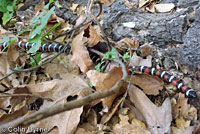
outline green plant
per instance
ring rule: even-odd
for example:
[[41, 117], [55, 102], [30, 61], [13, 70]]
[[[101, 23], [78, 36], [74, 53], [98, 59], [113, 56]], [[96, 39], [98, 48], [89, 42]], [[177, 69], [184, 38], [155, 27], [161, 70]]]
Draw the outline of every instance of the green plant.
[[102, 60], [112, 58], [116, 58], [115, 51], [116, 51], [115, 48], [112, 48], [112, 50], [106, 53], [104, 57], [103, 56]]
[[50, 7], [48, 6], [55, 0], [50, 0], [48, 4], [44, 6], [44, 9], [46, 9], [42, 11], [39, 16], [34, 17], [32, 20], [32, 28], [31, 32], [32, 31], [28, 38], [30, 43], [34, 43], [37, 44], [33, 46], [28, 52], [29, 53], [35, 53], [38, 49], [39, 51], [39, 49], [41, 45], [41, 43], [45, 37], [46, 36], [49, 34], [61, 24], [59, 23], [54, 26], [48, 31], [47, 30], [46, 34], [42, 35], [42, 33], [46, 26], [49, 18], [52, 14], [55, 8], [55, 6], [54, 6], [49, 10], [48, 11], [46, 10]]
[[129, 52], [126, 52], [123, 56], [122, 58], [125, 59], [129, 59], [130, 57]]
[[41, 59], [41, 54], [36, 54], [35, 56], [31, 57], [30, 58], [30, 65], [33, 67], [37, 65]]
[[102, 72], [104, 70], [105, 66], [102, 64], [106, 63], [104, 61], [105, 59], [114, 58], [112, 59], [116, 58], [115, 51], [116, 51], [115, 48], [112, 48], [112, 50], [106, 53], [103, 58], [102, 58], [100, 63], [95, 66], [95, 69], [100, 72]]
[[3, 25], [4, 25], [12, 18], [15, 8], [17, 0], [0, 0], [0, 12], [4, 13], [3, 14], [2, 21], [3, 19]]
[[104, 70], [104, 66], [103, 65], [102, 66], [103, 62], [100, 63], [95, 66], [95, 69], [100, 72], [102, 72]]

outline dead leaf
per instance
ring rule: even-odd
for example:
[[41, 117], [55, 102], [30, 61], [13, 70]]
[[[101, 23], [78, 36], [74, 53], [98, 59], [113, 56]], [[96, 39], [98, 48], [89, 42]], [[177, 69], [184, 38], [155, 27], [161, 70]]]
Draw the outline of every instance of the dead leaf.
[[147, 7], [146, 6], [146, 10], [152, 13], [155, 13], [156, 12], [155, 8], [155, 4], [157, 3], [154, 3], [152, 4]]
[[120, 105], [123, 100], [123, 98], [121, 98], [121, 99], [116, 101], [113, 105], [112, 107], [113, 107], [108, 113], [104, 114], [102, 118], [101, 117], [101, 122], [99, 123], [103, 124], [107, 123], [113, 116], [117, 110], [119, 105]]
[[134, 104], [133, 106], [132, 103], [130, 101], [126, 100], [125, 99], [124, 106], [129, 108], [130, 112], [129, 111], [129, 116], [130, 120], [132, 120], [136, 118], [137, 119], [143, 122], [145, 122], [145, 120], [143, 116], [138, 110], [135, 106], [134, 108]]
[[147, 4], [150, 3], [151, 0], [140, 0], [139, 4], [139, 8], [141, 8]]
[[[11, 72], [10, 67], [8, 62], [6, 53], [2, 53], [0, 56], [0, 78], [4, 77], [5, 76]], [[11, 85], [10, 80], [9, 82], [10, 77], [7, 78], [2, 80], [1, 82], [8, 87], [12, 86]], [[0, 86], [0, 91], [4, 91], [5, 89], [5, 87], [1, 85]]]
[[111, 0], [102, 0], [100, 1], [104, 4], [111, 4]]
[[[121, 79], [122, 75], [121, 67], [120, 67], [114, 66], [116, 67], [111, 68], [110, 72], [106, 73], [102, 73], [95, 70], [91, 70], [87, 72], [87, 76], [92, 84], [94, 86], [95, 86], [97, 91], [102, 91], [110, 89], [111, 87], [115, 85], [115, 83]], [[122, 87], [120, 92], [114, 94], [108, 97], [102, 99], [104, 105], [104, 109], [108, 109], [106, 110], [107, 112], [109, 108], [110, 109], [111, 106], [113, 102], [113, 101], [118, 95], [123, 93], [125, 91], [123, 87]]]
[[[11, 97], [10, 101], [12, 109], [12, 111], [16, 111], [16, 107], [17, 105], [21, 105], [22, 104], [24, 106], [26, 105], [21, 103], [23, 103], [23, 101], [29, 100], [28, 99], [28, 98], [24, 96], [25, 97], [21, 96], [14, 96], [12, 97]], [[17, 88], [13, 91], [12, 95], [13, 94], [30, 94], [30, 93], [26, 87], [22, 86]]]
[[9, 37], [15, 37], [14, 33], [13, 35], [12, 32], [5, 30], [0, 24], [0, 40], [4, 38], [2, 37], [6, 37], [4, 36]]
[[92, 109], [91, 109], [86, 119], [87, 121], [86, 120], [83, 124], [79, 125], [80, 128], [84, 128], [86, 130], [84, 131], [91, 132], [96, 132], [97, 134], [97, 128], [98, 130], [97, 125], [97, 115], [96, 111], [95, 111]]
[[186, 102], [189, 100], [186, 97], [185, 99], [185, 95], [181, 93], [179, 93], [179, 97], [177, 103], [175, 99], [172, 99], [173, 113], [173, 118], [175, 119], [177, 128], [180, 129], [184, 130], [190, 126], [190, 122], [194, 120], [197, 120], [197, 109]]
[[39, 12], [43, 10], [44, 8], [44, 4], [45, 6], [44, 0], [40, 0], [40, 1], [35, 7], [35, 12]]
[[72, 6], [70, 8], [74, 13], [76, 9], [77, 9], [78, 5], [79, 4], [72, 3]]
[[188, 98], [185, 98], [185, 95], [181, 93], [179, 93], [179, 97], [177, 102], [174, 100], [172, 104], [174, 105], [172, 105], [173, 107], [173, 114], [174, 118], [175, 118], [179, 117], [177, 116], [185, 118], [192, 120], [197, 120], [197, 109], [192, 106], [191, 105], [186, 102], [188, 102]]
[[148, 55], [153, 55], [153, 53], [151, 45], [147, 44], [142, 45], [140, 48], [142, 58], [143, 57], [150, 56]]
[[101, 39], [100, 35], [98, 34], [94, 26], [90, 25], [89, 30], [90, 37], [89, 40], [89, 47], [92, 47], [96, 45]]
[[142, 88], [144, 93], [150, 95], [157, 95], [159, 94], [159, 90], [162, 90], [163, 88], [164, 83], [162, 79], [158, 78], [158, 77], [145, 74], [141, 74], [139, 75], [133, 75], [131, 79], [132, 80], [131, 83], [132, 83], [139, 86], [141, 88]]
[[[51, 117], [49, 117], [43, 120], [39, 121], [36, 123], [29, 126], [31, 128], [43, 128], [49, 130], [50, 130], [55, 127], [58, 127], [58, 134], [70, 134], [75, 132], [80, 120], [80, 117], [83, 110], [83, 107], [81, 107], [65, 112], [61, 113]], [[64, 100], [62, 103], [66, 103]], [[28, 130], [27, 132], [29, 132]]]
[[128, 114], [123, 112], [123, 114], [120, 113], [119, 115], [120, 121], [119, 123], [115, 125], [113, 129], [114, 133], [120, 134], [121, 133], [125, 133], [129, 132], [127, 133], [140, 134], [150, 134], [150, 133], [147, 129], [146, 131], [146, 126], [144, 129], [145, 124], [144, 126], [144, 123], [142, 123], [136, 120], [137, 119], [133, 120], [132, 121], [130, 124], [129, 117], [126, 115]]
[[65, 98], [70, 95], [74, 96], [75, 95], [80, 94], [78, 93], [84, 89], [84, 88], [88, 88], [88, 86], [82, 79], [75, 75], [69, 74], [67, 74], [64, 80], [60, 80], [54, 79], [56, 80], [48, 81], [32, 85], [27, 85], [28, 90], [33, 94], [38, 95], [44, 98], [52, 98], [54, 100]]
[[174, 10], [175, 5], [173, 3], [169, 3], [167, 4], [156, 4], [155, 7], [156, 11], [160, 13], [166, 13], [172, 11], [173, 8]]
[[[117, 44], [122, 47], [126, 47], [133, 48], [137, 49], [139, 46], [139, 42], [135, 40], [133, 40], [129, 38], [124, 38], [117, 42]], [[127, 45], [128, 45], [128, 46], [127, 47]]]
[[7, 114], [3, 115], [0, 119], [0, 125], [13, 120], [20, 117], [24, 115], [28, 112], [28, 110], [27, 106], [22, 107], [21, 109], [17, 110], [10, 114]]
[[70, 73], [69, 72], [66, 67], [62, 64], [49, 63], [51, 64], [47, 64], [44, 73], [45, 71], [45, 74], [49, 77], [53, 77], [57, 75], [59, 75], [60, 76], [62, 74]]
[[17, 64], [16, 60], [18, 59], [19, 55], [19, 51], [17, 51], [14, 47], [14, 45], [10, 45], [7, 52], [8, 62], [11, 68], [15, 68]]
[[133, 54], [133, 55], [130, 60], [130, 66], [146, 66], [151, 67], [152, 65], [152, 61], [151, 63], [152, 57], [153, 56], [147, 56], [146, 59], [144, 59], [136, 55], [138, 54], [134, 53]]
[[[47, 98], [50, 98], [54, 100], [53, 102], [48, 102], [50, 101], [45, 100], [41, 108], [50, 107], [53, 105], [58, 104], [62, 104], [66, 103], [67, 97], [72, 96], [78, 96], [78, 99], [82, 97], [81, 92], [86, 88], [88, 88], [88, 86], [82, 79], [75, 75], [71, 75], [69, 73], [66, 77], [65, 75], [65, 80], [56, 80], [48, 81], [34, 85], [27, 85], [27, 87], [31, 93]], [[58, 127], [58, 130], [59, 134], [70, 134], [75, 132], [80, 120], [80, 117], [84, 107], [80, 107], [69, 111], [64, 112], [40, 121], [30, 126], [30, 127], [39, 128], [45, 128], [49, 130], [50, 130], [55, 127]]]
[[188, 128], [190, 125], [191, 121], [189, 120], [184, 120], [183, 117], [178, 117], [180, 118], [176, 118], [176, 125], [178, 129], [183, 129], [181, 130]]
[[194, 134], [200, 134], [200, 125], [196, 125], [195, 127]]
[[77, 128], [76, 132], [74, 133], [77, 134], [94, 134], [94, 132], [89, 132], [87, 131], [83, 128], [79, 128], [81, 127]]
[[[88, 21], [84, 19], [86, 18], [85, 15], [80, 15], [80, 16], [76, 21], [75, 27], [76, 26], [80, 25], [83, 21]], [[92, 24], [90, 23], [88, 24], [87, 24], [80, 28], [79, 33], [80, 33], [86, 29]]]
[[161, 107], [158, 107], [150, 101], [142, 91], [136, 87], [132, 85], [128, 91], [129, 96], [131, 101], [135, 106], [141, 113], [144, 117], [146, 121], [148, 127], [148, 131], [149, 129], [151, 133], [157, 133], [162, 134], [171, 132], [170, 131], [170, 127], [172, 119], [171, 110], [171, 105], [170, 100], [169, 98], [165, 100]]
[[182, 130], [172, 126], [171, 129], [172, 134], [192, 134], [196, 126], [192, 126], [185, 128], [187, 129]]
[[72, 41], [71, 48], [72, 46], [72, 53], [73, 53], [71, 61], [75, 63], [79, 66], [81, 71], [85, 73], [86, 73], [91, 66], [92, 64], [92, 60], [90, 58], [89, 53], [84, 45], [84, 43], [85, 41], [83, 36], [84, 32], [84, 31], [82, 32], [75, 37]]
[[138, 7], [139, 3], [138, 2], [140, 1], [136, 0], [124, 0], [124, 2], [127, 8], [128, 7], [130, 9], [136, 9]]

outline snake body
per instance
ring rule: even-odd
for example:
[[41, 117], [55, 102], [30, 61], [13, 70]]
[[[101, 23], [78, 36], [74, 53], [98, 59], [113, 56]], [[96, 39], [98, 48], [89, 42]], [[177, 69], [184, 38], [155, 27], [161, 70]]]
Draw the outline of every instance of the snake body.
[[[41, 44], [40, 49], [39, 47], [39, 51], [44, 52], [60, 52], [63, 48], [65, 46], [56, 44], [51, 45], [47, 44]], [[23, 42], [16, 42], [13, 44], [11, 44], [15, 46], [15, 48], [22, 48], [26, 50], [29, 50], [31, 48], [35, 45], [36, 45], [35, 43]], [[3, 42], [5, 43], [0, 43], [0, 50], [3, 50], [7, 48], [9, 44], [8, 42]], [[71, 51], [71, 47], [69, 46], [64, 50], [64, 54], [65, 53], [68, 55]]]
[[184, 84], [178, 79], [172, 75], [171, 75], [165, 71], [156, 69], [151, 67], [143, 66], [133, 66], [131, 71], [139, 71], [146, 74], [153, 75], [165, 80], [166, 81], [171, 83], [179, 89], [189, 97], [196, 98], [197, 96], [195, 91], [191, 88]]
[[[167, 81], [171, 83], [179, 89], [189, 97], [196, 98], [197, 96], [195, 91], [191, 88], [186, 85], [185, 85], [178, 79], [172, 75], [169, 74], [165, 71], [161, 70], [157, 70], [157, 69], [145, 66], [134, 66], [130, 68], [129, 67], [129, 71], [139, 71], [143, 73], [156, 76]], [[63, 46], [61, 45], [53, 44], [55, 45], [41, 44], [39, 51], [44, 52], [60, 52], [63, 48]], [[35, 44], [36, 43], [22, 42], [15, 42], [14, 44], [15, 48], [22, 48], [26, 50], [28, 50], [34, 46]], [[4, 43], [0, 43], [0, 50], [5, 50], [8, 46], [9, 43], [5, 42]], [[63, 52], [67, 54], [67, 55], [71, 52], [71, 48], [69, 45]]]

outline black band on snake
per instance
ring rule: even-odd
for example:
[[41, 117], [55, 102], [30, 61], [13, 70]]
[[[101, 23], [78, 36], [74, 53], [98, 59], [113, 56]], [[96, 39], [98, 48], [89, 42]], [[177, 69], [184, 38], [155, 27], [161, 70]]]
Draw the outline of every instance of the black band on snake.
[[[143, 66], [135, 66], [131, 68], [130, 67], [129, 71], [140, 71], [140, 72], [152, 75], [158, 76], [158, 77], [167, 81], [171, 83], [179, 89], [189, 97], [196, 98], [197, 96], [195, 91], [191, 88], [190, 88], [186, 85], [185, 85], [178, 79], [173, 76], [162, 70], [158, 70], [154, 68]], [[44, 52], [60, 52], [64, 46], [55, 44], [54, 45], [42, 44], [41, 45], [39, 51]], [[13, 44], [15, 47], [16, 48], [22, 48], [26, 50], [28, 50], [35, 45], [35, 43], [23, 42], [16, 42]], [[8, 47], [8, 43], [6, 42], [2, 43], [0, 43], [0, 50], [3, 50], [7, 48]], [[71, 48], [69, 45], [64, 51], [67, 55], [71, 52]]]

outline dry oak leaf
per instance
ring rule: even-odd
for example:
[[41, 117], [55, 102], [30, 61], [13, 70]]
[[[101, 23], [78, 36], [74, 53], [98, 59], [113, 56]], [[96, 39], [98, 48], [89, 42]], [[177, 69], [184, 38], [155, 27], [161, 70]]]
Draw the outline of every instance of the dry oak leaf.
[[89, 52], [88, 53], [86, 46], [85, 48], [84, 43], [85, 41], [83, 36], [84, 32], [84, 31], [82, 32], [75, 37], [72, 41], [71, 48], [72, 46], [72, 53], [73, 53], [71, 61], [75, 63], [79, 66], [81, 71], [84, 73], [86, 73], [91, 66], [92, 64], [92, 60], [90, 59]]
[[123, 100], [123, 98], [120, 99], [116, 101], [115, 102], [112, 107], [110, 111], [108, 113], [104, 114], [102, 118], [101, 117], [101, 122], [99, 123], [103, 124], [107, 123], [113, 116], [116, 112], [117, 111], [119, 106]]
[[188, 99], [189, 98], [185, 98], [185, 95], [181, 93], [179, 93], [179, 97], [177, 103], [176, 100], [173, 99], [172, 102], [173, 110], [173, 114], [174, 118], [175, 118], [179, 117], [177, 116], [185, 118], [192, 120], [197, 120], [197, 109], [189, 104], [187, 103]]
[[142, 58], [143, 57], [151, 55], [153, 55], [152, 49], [151, 45], [147, 44], [142, 45], [140, 48]]
[[[108, 90], [115, 85], [117, 81], [118, 81], [122, 78], [122, 74], [121, 67], [114, 66], [108, 73], [105, 73], [99, 72], [95, 70], [91, 70], [87, 72], [87, 76], [92, 84], [94, 86], [95, 86], [97, 91], [101, 91]], [[108, 112], [108, 108], [109, 110], [111, 106], [113, 102], [113, 101], [117, 96], [125, 91], [124, 87], [122, 85], [120, 92], [112, 94], [111, 96], [107, 97], [102, 99], [103, 105], [104, 103], [104, 108], [105, 112]]]
[[104, 4], [111, 4], [112, 2], [112, 0], [102, 0], [100, 1]]
[[[12, 72], [10, 69], [10, 66], [8, 62], [8, 58], [6, 54], [7, 53], [3, 53], [1, 54], [0, 55], [0, 78], [1, 78]], [[12, 76], [10, 77], [9, 77], [5, 79], [4, 79], [0, 82], [2, 83], [8, 87], [11, 87], [11, 82], [8, 80], [10, 80]], [[1, 85], [0, 86], [0, 91], [4, 91], [5, 89], [5, 87]]]
[[190, 120], [186, 120], [182, 118], [184, 117], [178, 117], [177, 119], [176, 117], [175, 123], [176, 121], [176, 125], [178, 129], [182, 129], [183, 130], [189, 127], [191, 122]]
[[136, 52], [135, 54], [134, 52], [133, 55], [130, 60], [130, 66], [146, 66], [151, 67], [152, 65], [152, 56], [147, 56], [146, 59], [141, 58], [143, 57], [137, 56]]
[[85, 118], [86, 118], [87, 121], [85, 121], [79, 125], [79, 128], [83, 128], [86, 130], [84, 131], [92, 132], [96, 132], [96, 134], [98, 129], [97, 126], [97, 112], [95, 110], [91, 109], [89, 113], [87, 114]]
[[170, 127], [172, 119], [171, 110], [171, 103], [169, 98], [166, 99], [162, 105], [163, 106], [158, 107], [150, 101], [148, 97], [139, 89], [136, 87], [132, 85], [131, 86], [128, 91], [129, 96], [131, 101], [140, 112], [143, 116], [145, 118], [148, 129], [151, 133], [156, 134], [160, 134], [169, 133], [170, 131]]
[[97, 27], [90, 25], [89, 29], [89, 33], [90, 37], [89, 36], [89, 40], [88, 44], [89, 42], [89, 47], [93, 47], [94, 46], [101, 40], [101, 36], [98, 34], [96, 30], [97, 30]]
[[153, 0], [140, 0], [139, 4], [139, 8], [141, 8], [151, 2]]
[[[75, 132], [79, 123], [81, 114], [82, 114], [83, 108], [84, 107], [79, 107], [81, 108], [78, 108], [61, 113], [47, 118], [37, 122], [37, 123], [31, 125], [28, 127], [37, 128], [44, 128], [48, 130], [51, 130], [56, 127], [58, 128], [58, 134], [71, 134]], [[64, 99], [63, 101], [59, 102], [63, 104], [67, 102]]]
[[75, 133], [73, 134], [94, 134], [94, 132], [89, 132], [87, 131], [83, 128], [78, 127]]
[[[49, 81], [34, 85], [27, 85], [29, 91], [33, 93], [34, 94], [39, 95], [46, 98], [50, 98], [56, 101], [50, 102], [44, 99], [44, 102], [41, 108], [47, 107], [51, 107], [53, 105], [58, 104], [62, 104], [67, 103], [66, 98], [70, 96], [78, 96], [78, 99], [82, 97], [81, 93], [84, 89], [88, 88], [88, 86], [82, 79], [75, 75], [69, 74], [65, 76], [65, 80], [55, 80]], [[49, 117], [34, 124], [29, 127], [40, 128], [46, 128], [49, 130], [53, 129], [55, 127], [59, 128], [58, 129], [58, 133], [61, 134], [70, 134], [75, 132], [80, 120], [80, 117], [82, 113], [84, 107], [80, 107], [72, 110], [61, 113], [51, 117]]]
[[[171, 133], [174, 134], [192, 134], [195, 129], [196, 126], [192, 126], [185, 128], [187, 129], [182, 130], [172, 126], [171, 129]], [[195, 134], [197, 134], [196, 132]]]
[[20, 117], [24, 115], [28, 112], [28, 110], [27, 106], [22, 107], [21, 109], [17, 110], [12, 113], [8, 114], [4, 114], [1, 118], [0, 116], [0, 127], [2, 123], [3, 124], [10, 121], [15, 120], [15, 119]]
[[163, 80], [162, 80], [159, 78], [158, 77], [145, 74], [141, 74], [139, 75], [133, 75], [131, 79], [131, 83], [132, 83], [139, 86], [141, 88], [142, 88], [144, 93], [150, 95], [157, 95], [159, 94], [159, 90], [162, 90], [163, 88], [164, 83]]
[[[118, 45], [122, 47], [135, 48], [136, 50], [139, 46], [139, 42], [135, 40], [133, 40], [129, 38], [124, 38], [117, 42]], [[128, 45], [128, 46], [127, 47], [127, 45]]]
[[132, 9], [136, 9], [138, 6], [139, 5], [139, 1], [137, 0], [124, 0], [124, 2], [127, 8]]
[[16, 50], [14, 46], [15, 45], [10, 45], [7, 52], [8, 62], [11, 68], [15, 68], [17, 63], [16, 61], [19, 57], [19, 51]]
[[[130, 125], [129, 121], [129, 117], [126, 115], [119, 114], [120, 121], [119, 124], [116, 124], [113, 129], [114, 133], [119, 134], [123, 133], [126, 134], [126, 133], [129, 134], [129, 133], [136, 134], [150, 134], [150, 132], [141, 126], [137, 124], [136, 125], [133, 121]], [[135, 124], [132, 124], [133, 123]]]
[[73, 96], [79, 94], [83, 89], [88, 88], [88, 86], [82, 79], [75, 75], [69, 74], [65, 75], [65, 79], [61, 80], [57, 80], [57, 79], [50, 81], [48, 81], [32, 85], [28, 85], [26, 86], [31, 93], [37, 95], [38, 95], [44, 98], [50, 98], [54, 100], [56, 100], [67, 97], [67, 96], [71, 95]]
[[0, 39], [4, 39], [2, 38], [6, 36], [5, 35], [8, 37], [15, 37], [15, 35], [11, 33], [14, 33], [6, 30], [0, 25]]

